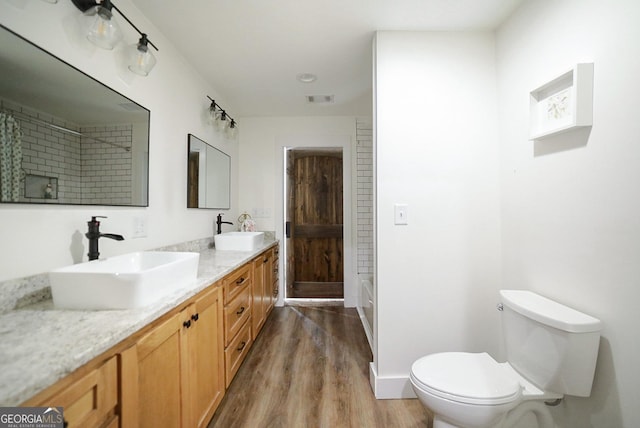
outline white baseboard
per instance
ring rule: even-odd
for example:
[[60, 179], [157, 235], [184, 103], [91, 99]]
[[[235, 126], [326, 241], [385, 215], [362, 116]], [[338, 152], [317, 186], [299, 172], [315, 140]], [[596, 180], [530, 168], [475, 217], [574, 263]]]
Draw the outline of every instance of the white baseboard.
[[373, 362], [370, 362], [370, 383], [376, 399], [404, 399], [417, 398], [413, 390], [408, 376], [382, 377], [378, 375]]

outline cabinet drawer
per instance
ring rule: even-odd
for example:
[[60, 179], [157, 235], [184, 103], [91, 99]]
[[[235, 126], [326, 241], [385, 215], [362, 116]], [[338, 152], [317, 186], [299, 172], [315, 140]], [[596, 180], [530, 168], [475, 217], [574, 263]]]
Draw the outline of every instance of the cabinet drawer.
[[225, 362], [226, 386], [228, 387], [244, 359], [248, 351], [252, 344], [251, 329], [251, 323], [247, 322], [225, 350]]
[[224, 287], [224, 303], [227, 304], [237, 295], [243, 291], [247, 286], [251, 284], [252, 277], [251, 274], [251, 264], [246, 264], [223, 279]]
[[231, 341], [246, 322], [251, 314], [251, 306], [252, 296], [250, 287], [246, 287], [224, 308], [225, 346], [228, 346]]
[[64, 418], [68, 427], [107, 426], [113, 426], [114, 418], [116, 422], [115, 409], [118, 403], [117, 357], [113, 356], [99, 367], [84, 376], [42, 404], [44, 406], [60, 406], [64, 408]]

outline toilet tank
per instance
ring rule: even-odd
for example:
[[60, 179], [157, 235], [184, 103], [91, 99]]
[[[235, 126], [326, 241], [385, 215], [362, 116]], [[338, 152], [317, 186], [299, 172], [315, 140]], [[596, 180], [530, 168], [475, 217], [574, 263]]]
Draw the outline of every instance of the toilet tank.
[[590, 395], [595, 369], [600, 338], [601, 322], [597, 319], [532, 292], [523, 290], [501, 290], [503, 339], [505, 343], [508, 361], [514, 369], [541, 389], [557, 393], [585, 397]]

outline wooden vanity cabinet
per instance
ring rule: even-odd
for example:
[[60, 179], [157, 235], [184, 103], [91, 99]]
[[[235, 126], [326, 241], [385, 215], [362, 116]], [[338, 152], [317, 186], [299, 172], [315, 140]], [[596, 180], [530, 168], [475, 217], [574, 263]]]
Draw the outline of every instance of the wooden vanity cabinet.
[[253, 298], [252, 321], [252, 335], [254, 340], [258, 335], [275, 304], [278, 292], [277, 285], [278, 277], [277, 273], [278, 265], [278, 247], [272, 247], [257, 257], [252, 261], [253, 269], [253, 285], [252, 294]]
[[253, 271], [253, 281], [251, 293], [253, 306], [252, 313], [252, 338], [255, 340], [266, 319], [266, 313], [265, 296], [265, 273], [268, 256], [266, 252], [265, 252], [252, 261]]
[[225, 304], [224, 310], [225, 332], [225, 347], [228, 347], [230, 343], [233, 339], [245, 325], [249, 319], [253, 317], [253, 305], [251, 293], [251, 287], [248, 283], [243, 289], [241, 293], [237, 294], [233, 299]]
[[215, 288], [199, 295], [196, 300], [177, 313], [156, 323], [129, 348], [121, 352], [122, 366], [122, 416], [123, 426], [147, 427], [183, 427], [206, 426], [223, 396], [225, 389], [223, 370], [222, 315], [220, 288]]
[[64, 408], [64, 416], [69, 427], [97, 427], [101, 428], [132, 427], [204, 427], [208, 424], [231, 382], [273, 307], [277, 293], [278, 246], [271, 248], [150, 324], [21, 405], [26, 406], [60, 406]]
[[68, 428], [81, 427], [91, 427], [114, 428], [119, 426], [119, 419], [117, 414], [118, 396], [118, 370], [117, 357], [113, 356], [87, 372], [77, 377], [71, 376], [67, 379], [73, 379], [68, 385], [51, 395], [39, 395], [33, 399], [23, 404], [23, 406], [40, 407], [63, 407], [64, 420]]
[[228, 275], [223, 279], [224, 297], [225, 305], [233, 300], [233, 298], [244, 291], [246, 287], [250, 285], [252, 280], [251, 264], [247, 263]]
[[182, 366], [186, 357], [185, 340], [186, 330], [182, 325], [185, 314], [181, 312], [155, 326], [134, 345], [121, 353], [123, 364], [122, 370], [123, 402], [122, 414], [123, 426], [149, 427], [158, 426], [187, 426], [187, 414], [182, 411], [183, 396], [181, 392], [187, 385]]
[[253, 309], [252, 291], [254, 278], [253, 274], [252, 263], [248, 263], [223, 279], [224, 297], [224, 309], [225, 361], [225, 383], [228, 387], [248, 352], [253, 342], [251, 333]]
[[191, 426], [206, 427], [225, 394], [224, 370], [223, 317], [222, 302], [222, 289], [218, 288], [205, 294], [195, 301], [195, 309], [198, 317], [193, 329], [189, 338], [189, 347], [192, 351], [191, 355], [193, 360], [189, 363], [190, 371], [189, 376], [192, 394], [191, 400], [192, 406], [191, 413], [193, 418]]
[[270, 248], [272, 253], [270, 270], [269, 271], [271, 275], [269, 279], [269, 284], [271, 284], [270, 294], [271, 298], [269, 307], [268, 311], [270, 312], [274, 307], [278, 297], [279, 293], [279, 246], [275, 245], [277, 246]]

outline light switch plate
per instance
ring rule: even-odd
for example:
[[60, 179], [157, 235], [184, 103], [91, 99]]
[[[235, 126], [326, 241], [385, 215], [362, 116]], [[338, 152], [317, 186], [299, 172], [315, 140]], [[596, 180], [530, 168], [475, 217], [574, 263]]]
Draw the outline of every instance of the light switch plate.
[[251, 214], [252, 218], [267, 218], [271, 217], [271, 210], [268, 208], [254, 208], [251, 210]]
[[143, 216], [135, 216], [133, 219], [133, 229], [132, 238], [134, 239], [139, 238], [143, 238], [147, 237], [147, 231], [146, 218]]
[[408, 225], [408, 205], [406, 204], [396, 204], [394, 206], [395, 212], [394, 221], [395, 225]]

